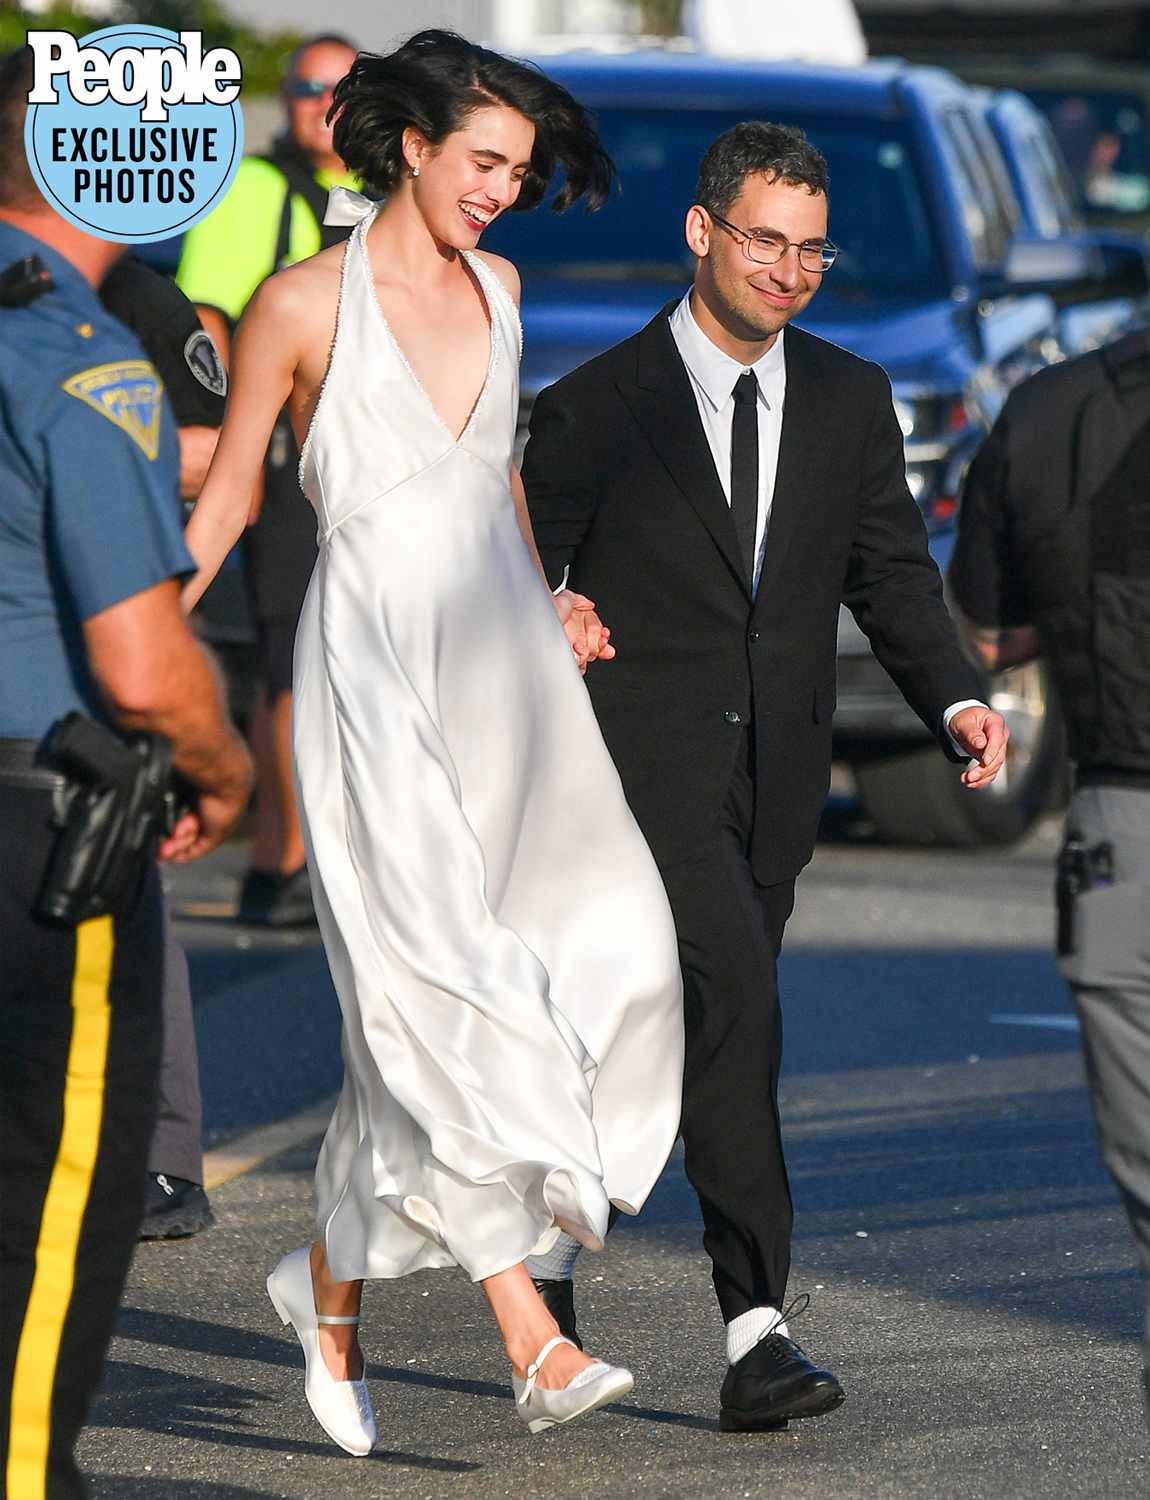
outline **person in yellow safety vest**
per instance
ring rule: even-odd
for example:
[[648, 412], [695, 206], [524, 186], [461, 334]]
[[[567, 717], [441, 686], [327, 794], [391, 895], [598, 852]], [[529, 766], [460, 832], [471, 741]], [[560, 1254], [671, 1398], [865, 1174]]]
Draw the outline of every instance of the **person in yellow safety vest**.
[[[282, 89], [287, 126], [266, 155], [245, 157], [221, 205], [185, 235], [176, 279], [222, 352], [228, 349], [231, 331], [258, 285], [271, 273], [343, 240], [350, 231], [322, 225], [328, 191], [334, 186], [359, 187], [333, 150], [331, 129], [326, 120], [333, 88], [353, 62], [357, 49], [341, 35], [325, 34], [308, 38], [288, 57]], [[245, 541], [245, 561], [258, 638], [261, 693], [252, 726], [252, 745], [256, 766], [256, 821], [249, 866], [240, 889], [238, 919], [249, 924], [283, 928], [315, 920], [295, 799], [291, 752], [291, 673], [295, 628], [315, 557], [315, 521], [297, 481], [297, 447], [285, 412], [276, 426], [264, 466], [263, 492]]]

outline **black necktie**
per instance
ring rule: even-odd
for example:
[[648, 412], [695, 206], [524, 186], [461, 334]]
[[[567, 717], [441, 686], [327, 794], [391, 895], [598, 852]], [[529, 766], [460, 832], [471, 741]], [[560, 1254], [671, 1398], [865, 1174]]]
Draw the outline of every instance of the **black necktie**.
[[738, 378], [733, 391], [734, 406], [731, 435], [731, 510], [737, 539], [739, 556], [743, 563], [748, 583], [754, 588], [755, 544], [758, 510], [758, 455], [757, 380], [753, 370], [747, 370]]

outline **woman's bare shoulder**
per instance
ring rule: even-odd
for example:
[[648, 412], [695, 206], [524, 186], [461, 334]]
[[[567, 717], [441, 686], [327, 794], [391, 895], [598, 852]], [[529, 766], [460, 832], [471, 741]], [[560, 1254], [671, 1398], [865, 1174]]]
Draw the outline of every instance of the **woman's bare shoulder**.
[[261, 320], [268, 318], [286, 318], [325, 321], [329, 304], [333, 316], [338, 301], [343, 252], [343, 246], [335, 246], [274, 273], [263, 281], [249, 304], [248, 315], [253, 314]]
[[504, 257], [485, 251], [476, 252], [492, 272], [498, 277], [517, 305], [520, 300], [521, 283], [519, 274], [513, 263]]

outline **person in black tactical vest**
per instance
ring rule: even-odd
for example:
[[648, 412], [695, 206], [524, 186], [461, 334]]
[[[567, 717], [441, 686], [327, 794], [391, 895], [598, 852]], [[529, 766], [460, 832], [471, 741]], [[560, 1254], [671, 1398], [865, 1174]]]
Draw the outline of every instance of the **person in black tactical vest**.
[[[343, 241], [350, 229], [323, 225], [328, 192], [333, 186], [359, 187], [335, 153], [327, 117], [334, 87], [357, 55], [354, 46], [338, 34], [322, 34], [304, 40], [288, 58], [282, 90], [287, 124], [267, 155], [246, 157], [220, 206], [186, 234], [176, 278], [226, 358], [230, 332], [260, 282], [276, 270]], [[256, 822], [249, 867], [241, 888], [238, 916], [242, 922], [279, 927], [314, 920], [294, 792], [290, 729], [292, 656], [296, 625], [316, 555], [315, 519], [297, 484], [298, 451], [286, 413], [276, 425], [263, 469], [263, 494], [244, 542], [251, 598], [259, 642], [262, 695], [251, 733], [257, 769]]]
[[[99, 296], [106, 310], [133, 331], [160, 377], [178, 429], [181, 499], [191, 504], [198, 496], [215, 448], [224, 414], [227, 378], [221, 359], [191, 304], [174, 282], [132, 254], [122, 255], [99, 286]], [[202, 1108], [198, 1055], [188, 963], [183, 949], [173, 936], [166, 905], [163, 998], [164, 1045], [159, 1081], [157, 1117], [147, 1165], [145, 1208], [138, 1236], [144, 1240], [186, 1237], [210, 1226], [214, 1217], [203, 1185]]]
[[1049, 661], [1065, 716], [1076, 778], [1057, 875], [1059, 968], [1071, 987], [1081, 1026], [1091, 1099], [1105, 1159], [1126, 1207], [1142, 1261], [1147, 1297], [1146, 1380], [1150, 1393], [1150, 334], [1147, 328], [1103, 349], [1041, 372], [1013, 392], [968, 474], [949, 579], [955, 600], [970, 624], [973, 643], [994, 672], [1044, 654]]

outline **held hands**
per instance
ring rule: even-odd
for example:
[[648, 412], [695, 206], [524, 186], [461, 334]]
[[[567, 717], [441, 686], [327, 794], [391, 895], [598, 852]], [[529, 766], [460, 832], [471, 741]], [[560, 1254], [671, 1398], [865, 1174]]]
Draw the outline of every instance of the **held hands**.
[[568, 589], [564, 589], [553, 597], [555, 607], [577, 660], [581, 674], [585, 673], [588, 663], [595, 660], [611, 660], [617, 652], [610, 642], [610, 629], [604, 626], [596, 613], [593, 601]]
[[978, 763], [969, 766], [962, 772], [961, 781], [970, 789], [981, 789], [991, 785], [1004, 765], [1010, 733], [1002, 716], [990, 709], [980, 705], [963, 709], [954, 716], [949, 725], [949, 733], [961, 750]]

